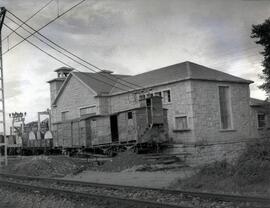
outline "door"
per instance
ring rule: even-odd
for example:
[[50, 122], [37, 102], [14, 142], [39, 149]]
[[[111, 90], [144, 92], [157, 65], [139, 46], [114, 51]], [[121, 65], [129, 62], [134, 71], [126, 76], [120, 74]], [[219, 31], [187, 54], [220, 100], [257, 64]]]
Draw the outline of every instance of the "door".
[[111, 117], [110, 115], [110, 120], [111, 132], [112, 142], [117, 142], [119, 141], [118, 126], [117, 115], [112, 115]]

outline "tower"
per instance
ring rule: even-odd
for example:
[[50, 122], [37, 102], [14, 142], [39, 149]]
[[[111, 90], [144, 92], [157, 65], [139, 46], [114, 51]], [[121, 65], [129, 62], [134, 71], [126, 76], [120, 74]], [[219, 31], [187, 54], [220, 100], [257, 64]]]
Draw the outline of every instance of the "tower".
[[71, 68], [66, 67], [62, 67], [55, 70], [55, 71], [57, 74], [57, 78], [55, 78], [47, 82], [50, 84], [50, 90], [51, 106], [55, 99], [63, 83], [69, 74], [73, 69]]

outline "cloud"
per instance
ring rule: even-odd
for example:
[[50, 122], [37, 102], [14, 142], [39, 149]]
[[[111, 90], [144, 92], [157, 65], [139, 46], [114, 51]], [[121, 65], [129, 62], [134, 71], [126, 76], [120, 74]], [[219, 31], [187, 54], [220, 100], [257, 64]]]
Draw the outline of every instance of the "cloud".
[[7, 99], [20, 95], [22, 92], [23, 88], [30, 86], [30, 82], [27, 80], [12, 80], [14, 81], [10, 81], [5, 83], [5, 87], [6, 91], [5, 92], [5, 98]]
[[[134, 74], [188, 60], [248, 79], [256, 81], [251, 87], [251, 93], [252, 97], [264, 98], [265, 94], [256, 87], [261, 81], [256, 74], [261, 74], [261, 64], [262, 58], [259, 54], [259, 48], [250, 37], [251, 24], [261, 23], [270, 15], [270, 2], [265, 1], [201, 0], [186, 1], [178, 0], [171, 0], [167, 1], [161, 0], [88, 0], [43, 29], [41, 33], [67, 49], [101, 68], [113, 70], [118, 73], [129, 74]], [[19, 109], [31, 112], [45, 110], [49, 105], [49, 85], [45, 82], [55, 77], [53, 70], [63, 65], [28, 44], [24, 43], [4, 56], [4, 67], [9, 110]], [[15, 14], [25, 20], [47, 2], [42, 0], [0, 0], [0, 4], [6, 7]], [[57, 6], [55, 1], [28, 23], [35, 28], [39, 28], [57, 16]], [[31, 37], [31, 40], [56, 57], [81, 70], [88, 71], [83, 67], [74, 63]], [[61, 13], [79, 1], [66, 0], [59, 3]], [[13, 35], [10, 39], [11, 46], [21, 39]], [[35, 119], [35, 113], [31, 113], [28, 118]], [[7, 42], [5, 41], [3, 47], [7, 49]], [[6, 28], [3, 32], [4, 37], [7, 33]], [[26, 35], [26, 33], [19, 30], [21, 34]]]

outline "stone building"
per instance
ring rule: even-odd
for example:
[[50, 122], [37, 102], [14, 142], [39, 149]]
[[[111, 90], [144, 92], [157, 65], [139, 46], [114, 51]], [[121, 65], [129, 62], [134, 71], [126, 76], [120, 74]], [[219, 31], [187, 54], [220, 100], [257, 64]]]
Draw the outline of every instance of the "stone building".
[[268, 109], [269, 103], [250, 98], [250, 92], [249, 85], [252, 81], [233, 76], [232, 75], [190, 62], [185, 62], [173, 65], [132, 76], [115, 74], [110, 71], [103, 71], [99, 73], [95, 73], [75, 72], [70, 69], [64, 67], [56, 70], [58, 77], [50, 81], [52, 128], [54, 132], [57, 124], [71, 120], [78, 119], [91, 115], [110, 115], [131, 109], [140, 107], [140, 100], [155, 95], [162, 97], [163, 107], [167, 109], [168, 119], [169, 136], [174, 143], [191, 143], [191, 144], [203, 142], [212, 143], [229, 141], [244, 140], [249, 138], [253, 138], [269, 136], [270, 130], [270, 118]]

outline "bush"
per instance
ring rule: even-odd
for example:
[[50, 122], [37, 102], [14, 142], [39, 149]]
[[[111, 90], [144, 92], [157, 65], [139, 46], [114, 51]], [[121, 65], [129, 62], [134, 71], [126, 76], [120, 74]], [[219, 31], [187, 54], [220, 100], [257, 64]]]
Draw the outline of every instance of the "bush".
[[249, 185], [260, 184], [262, 183], [267, 184], [270, 182], [269, 174], [270, 176], [270, 139], [263, 139], [247, 144], [246, 150], [241, 154], [234, 164], [230, 164], [225, 160], [213, 163], [202, 167], [198, 173], [190, 178], [186, 180], [181, 182], [183, 188], [202, 188], [211, 190], [212, 189], [221, 189], [227, 188], [227, 190], [237, 188], [242, 188]]
[[261, 139], [263, 140], [258, 140], [254, 143], [247, 145], [247, 148], [239, 158], [236, 164], [235, 163], [235, 168], [234, 181], [238, 183], [240, 185], [244, 185], [257, 183], [267, 181], [270, 173], [270, 140], [268, 139]]

